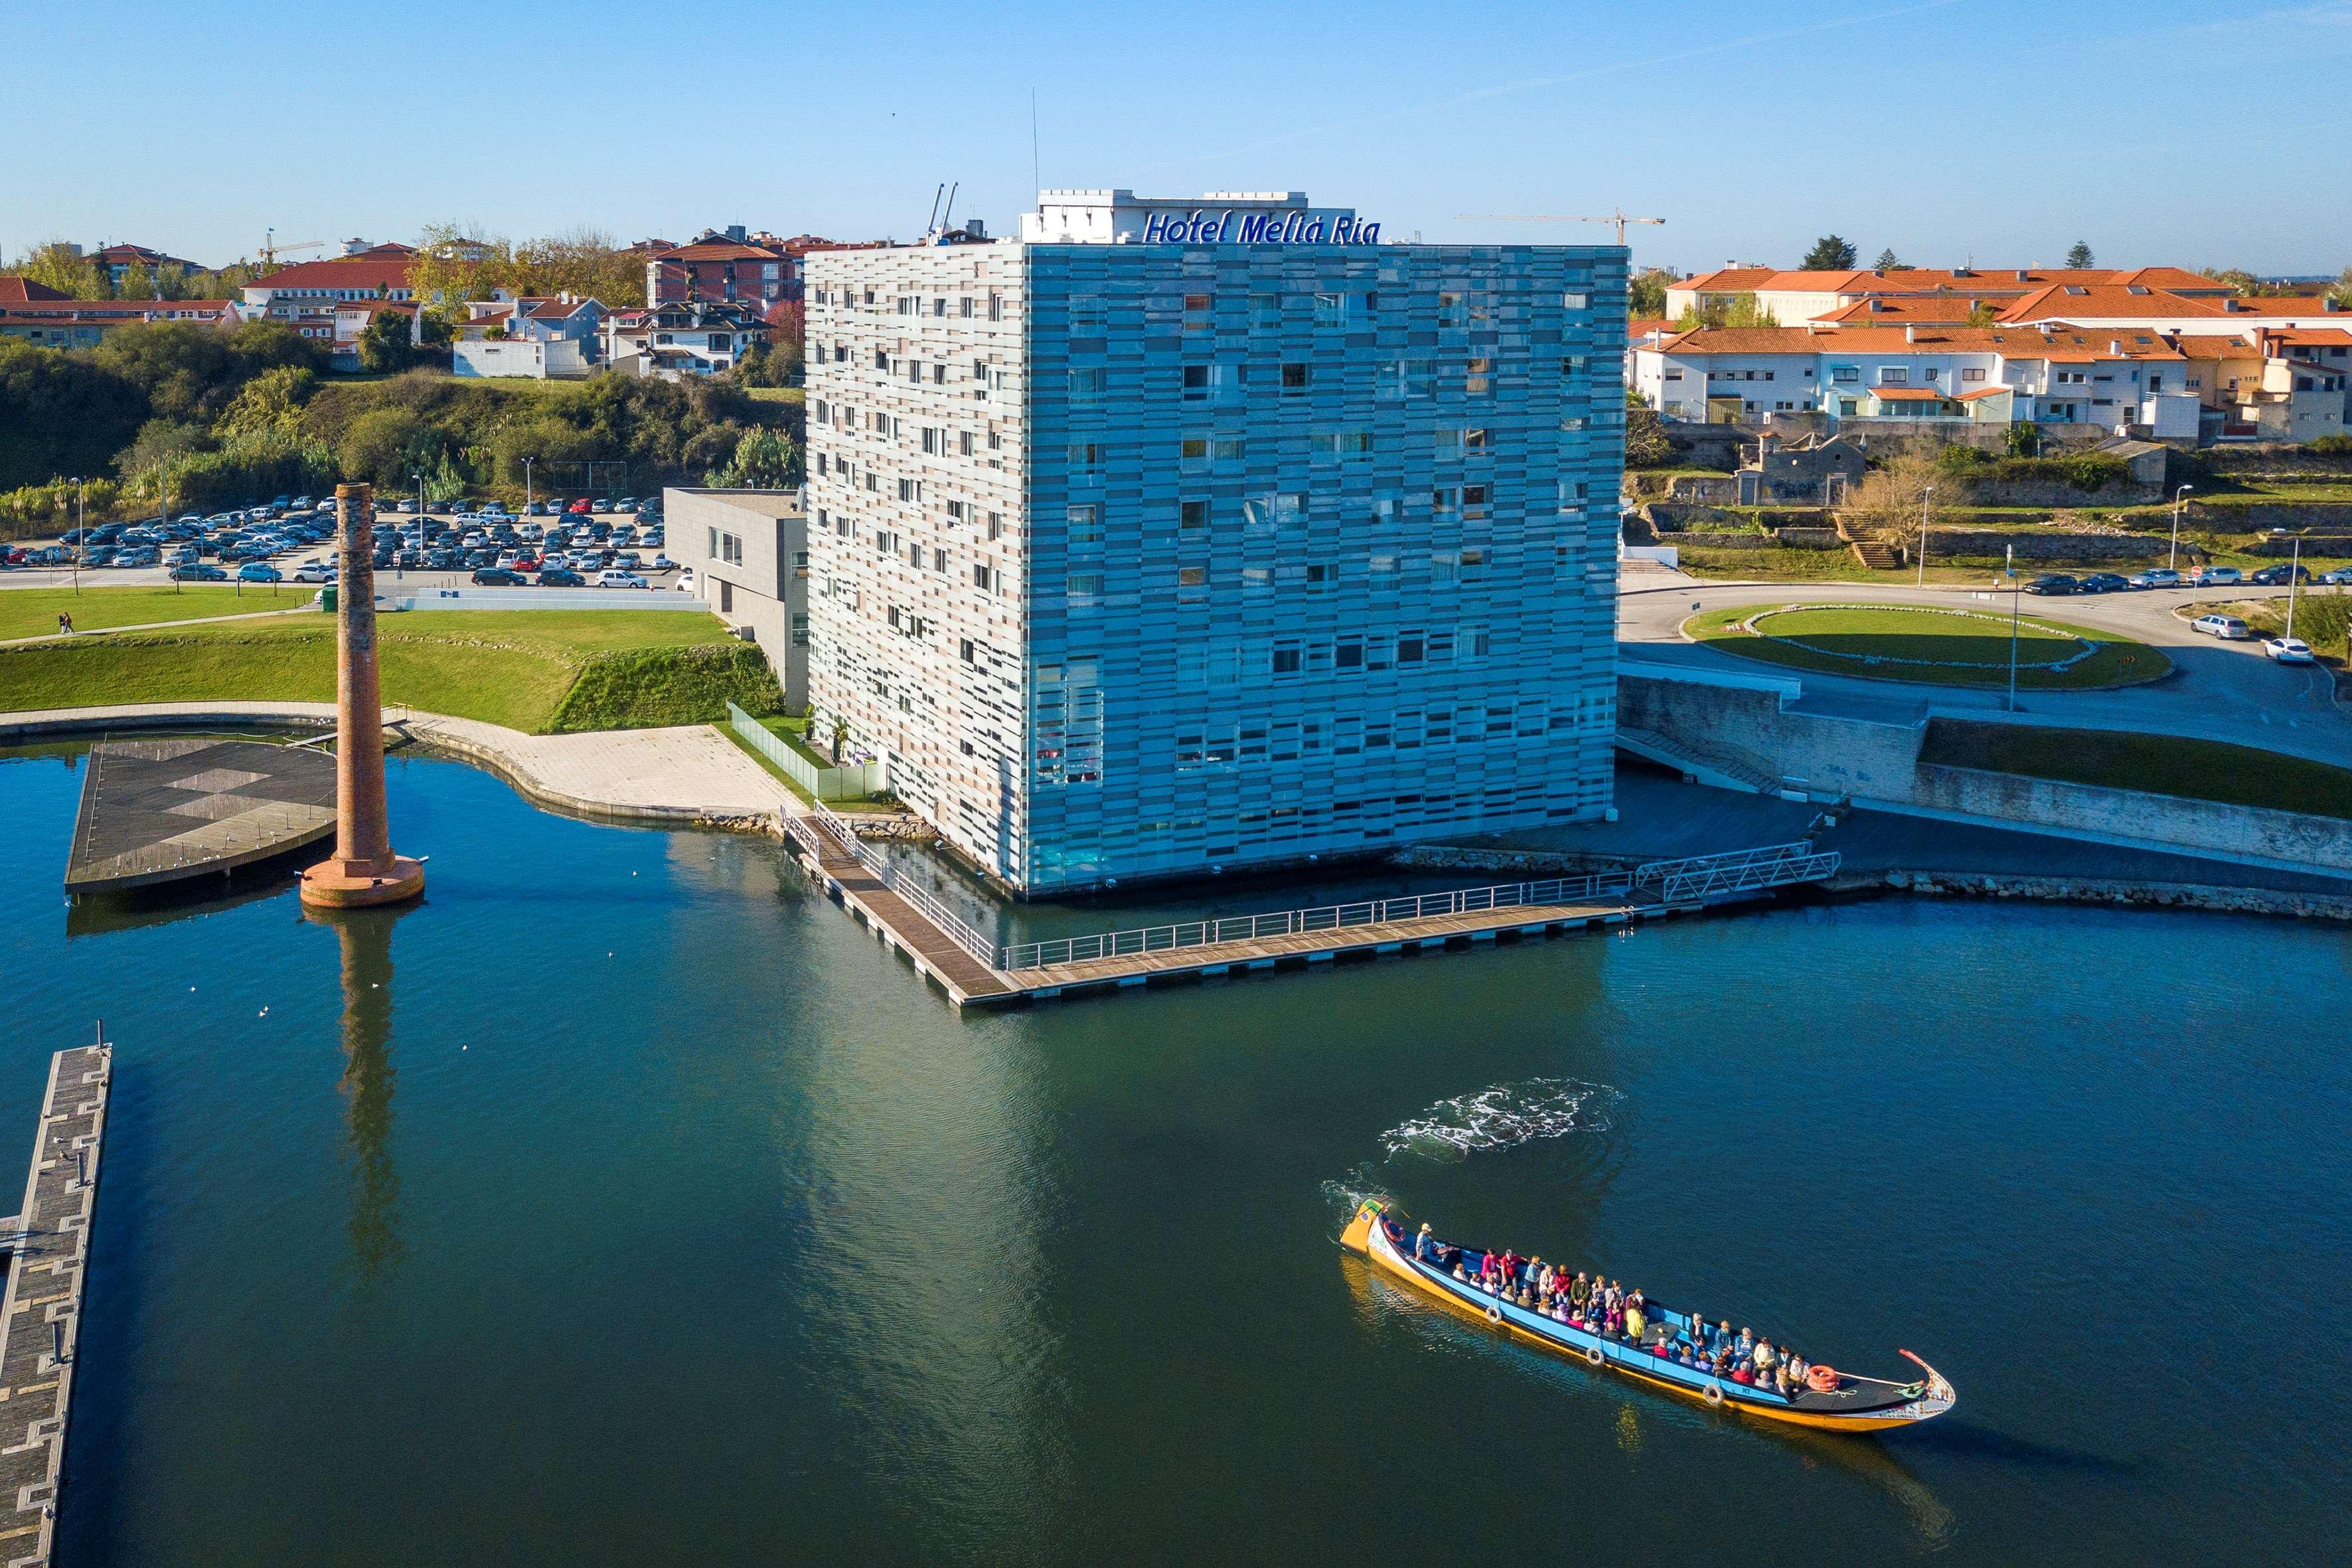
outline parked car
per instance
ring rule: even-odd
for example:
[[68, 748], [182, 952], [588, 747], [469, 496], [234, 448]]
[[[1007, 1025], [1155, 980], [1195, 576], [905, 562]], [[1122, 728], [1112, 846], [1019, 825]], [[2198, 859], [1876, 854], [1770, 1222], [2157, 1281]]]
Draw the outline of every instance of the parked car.
[[647, 569], [655, 573], [661, 574], [677, 570], [677, 563], [664, 554], [657, 553], [648, 564]]
[[256, 561], [241, 566], [237, 574], [237, 579], [242, 582], [274, 584], [284, 581], [284, 574], [278, 568], [264, 562]]
[[533, 500], [527, 503], [523, 510], [523, 515], [530, 517], [541, 517], [547, 515], [547, 506], [541, 502]]
[[634, 573], [616, 569], [604, 571], [599, 577], [599, 585], [606, 588], [647, 589], [650, 585], [646, 579]]
[[2246, 640], [2252, 636], [2247, 622], [2235, 616], [2216, 613], [2199, 616], [2190, 623], [2190, 630], [2227, 640]]
[[590, 498], [581, 498], [573, 500], [565, 508], [567, 514], [589, 515], [593, 509]]
[[322, 561], [313, 561], [299, 566], [293, 574], [293, 581], [305, 584], [323, 584], [336, 582], [339, 569], [332, 563]]
[[2264, 654], [2275, 662], [2282, 664], [2308, 664], [2315, 662], [2308, 646], [2300, 638], [2282, 636], [2267, 639], [2262, 644]]
[[2316, 580], [2319, 584], [2332, 585], [2352, 584], [2352, 568], [2338, 568], [2321, 574]]
[[2312, 579], [2312, 573], [2293, 563], [2279, 563], [2255, 570], [2246, 580], [2251, 584], [2260, 585], [2278, 585], [2292, 583], [2309, 583]]
[[588, 586], [587, 579], [580, 574], [562, 566], [543, 566], [537, 575], [537, 585], [547, 587], [579, 588]]
[[490, 586], [509, 586], [527, 585], [527, 580], [522, 574], [507, 567], [486, 566], [473, 572], [471, 581], [475, 585]]
[[2109, 573], [2101, 573], [2092, 574], [2082, 579], [2079, 585], [2080, 592], [2102, 594], [2126, 590], [2128, 585], [2126, 578], [2119, 574]]
[[2048, 574], [2035, 578], [2026, 584], [2024, 591], [2029, 594], [2047, 595], [2072, 595], [2078, 591], [2080, 584], [2074, 577], [2062, 574]]
[[2237, 568], [2225, 565], [2210, 565], [2200, 570], [2191, 581], [2193, 587], [2235, 585], [2242, 582], [2242, 574]]
[[2132, 575], [2126, 580], [2132, 588], [2144, 590], [2179, 587], [2183, 580], [2180, 573], [2171, 568], [2147, 570]]
[[227, 580], [227, 574], [220, 567], [196, 563], [175, 566], [170, 574], [171, 580], [177, 582], [222, 582]]
[[696, 587], [696, 574], [692, 568], [684, 568], [680, 572], [674, 586], [683, 592], [693, 592]]

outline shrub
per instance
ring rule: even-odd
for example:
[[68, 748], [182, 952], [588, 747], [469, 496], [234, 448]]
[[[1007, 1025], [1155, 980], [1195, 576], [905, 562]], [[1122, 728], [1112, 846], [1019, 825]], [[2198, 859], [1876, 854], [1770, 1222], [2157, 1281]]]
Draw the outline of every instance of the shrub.
[[2309, 444], [2309, 450], [2315, 454], [2331, 457], [2352, 456], [2352, 434], [2336, 433], [2319, 437]]

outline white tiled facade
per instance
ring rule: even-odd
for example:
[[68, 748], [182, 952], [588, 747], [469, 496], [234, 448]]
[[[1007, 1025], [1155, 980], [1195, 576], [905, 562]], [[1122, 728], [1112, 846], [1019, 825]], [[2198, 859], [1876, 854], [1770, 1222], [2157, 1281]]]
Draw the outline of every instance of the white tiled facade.
[[1597, 816], [1610, 805], [1614, 680], [1614, 543], [1622, 460], [1625, 253], [1621, 247], [1137, 243], [978, 244], [815, 254], [808, 272], [811, 731], [887, 757], [893, 790], [990, 873], [1025, 893], [1385, 849], [1405, 843]]

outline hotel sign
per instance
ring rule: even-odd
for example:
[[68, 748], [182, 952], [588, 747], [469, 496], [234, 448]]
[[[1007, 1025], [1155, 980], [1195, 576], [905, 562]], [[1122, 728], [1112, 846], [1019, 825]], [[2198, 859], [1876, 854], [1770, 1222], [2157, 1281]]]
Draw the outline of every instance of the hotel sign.
[[1146, 243], [1198, 244], [1292, 244], [1377, 245], [1381, 225], [1348, 216], [1329, 217], [1294, 208], [1270, 212], [1193, 209], [1187, 214], [1152, 212], [1146, 219], [1143, 238]]

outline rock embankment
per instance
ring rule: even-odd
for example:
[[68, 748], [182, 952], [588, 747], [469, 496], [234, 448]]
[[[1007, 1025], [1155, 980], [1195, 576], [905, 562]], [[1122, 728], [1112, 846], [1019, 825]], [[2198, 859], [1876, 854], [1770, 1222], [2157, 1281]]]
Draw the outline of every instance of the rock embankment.
[[1876, 886], [1927, 896], [2026, 900], [2160, 909], [2182, 909], [2352, 921], [2352, 896], [2287, 892], [2263, 889], [2097, 879], [1895, 871], [1837, 884], [1837, 888]]

